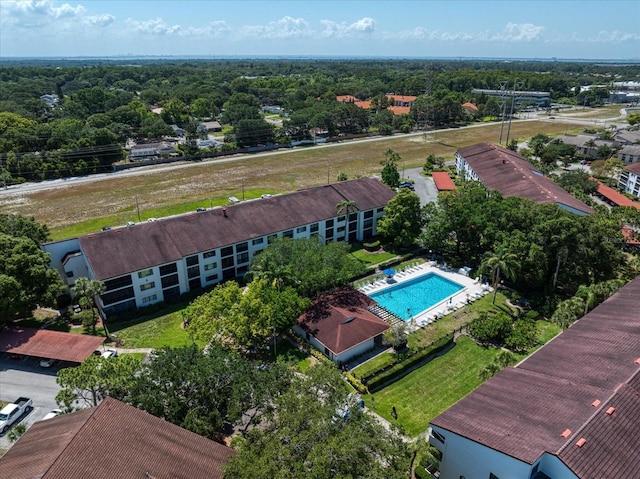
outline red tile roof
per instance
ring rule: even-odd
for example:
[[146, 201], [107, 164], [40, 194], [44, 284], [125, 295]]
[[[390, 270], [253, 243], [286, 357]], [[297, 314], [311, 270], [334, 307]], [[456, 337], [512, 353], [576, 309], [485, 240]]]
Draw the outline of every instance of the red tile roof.
[[[636, 362], [640, 353], [640, 309], [637, 304], [640, 293], [640, 277], [638, 277], [549, 343], [530, 356], [515, 368], [507, 368], [468, 395], [435, 419], [431, 423], [532, 465], [544, 452], [557, 455], [580, 479], [599, 479], [603, 477], [633, 477], [640, 469], [640, 454], [636, 453], [640, 440], [640, 363]], [[586, 439], [583, 448], [574, 445], [581, 438]], [[616, 410], [611, 416], [605, 413], [611, 406]], [[565, 438], [562, 433], [568, 429], [572, 432]]]
[[432, 175], [436, 188], [440, 191], [449, 191], [454, 190], [457, 188], [447, 172], [433, 172]]
[[395, 115], [409, 114], [410, 112], [410, 107], [400, 106], [390, 106], [386, 108], [393, 113]]
[[398, 101], [400, 102], [407, 103], [416, 101], [417, 97], [415, 96], [401, 95], [391, 94], [387, 94], [386, 97], [394, 101]]
[[366, 309], [370, 305], [374, 303], [369, 297], [349, 287], [344, 287], [333, 290], [318, 297], [298, 320], [298, 325], [305, 331], [312, 335], [321, 343], [335, 354], [339, 354], [347, 350], [381, 334], [389, 328], [390, 325]]
[[340, 95], [336, 96], [336, 101], [346, 103], [353, 103], [359, 101], [359, 99], [351, 95]]
[[467, 103], [462, 104], [462, 108], [473, 112], [477, 112], [478, 111], [478, 107], [474, 104], [470, 102], [465, 102]]
[[257, 200], [243, 202], [226, 207], [227, 217], [223, 216], [221, 208], [163, 219], [155, 222], [138, 224], [131, 227], [115, 229], [79, 237], [81, 247], [96, 279], [103, 280], [178, 260], [183, 257], [258, 237], [335, 217], [337, 204], [344, 200], [354, 200], [359, 210], [368, 210], [385, 206], [395, 193], [379, 181], [372, 178], [361, 178]]
[[230, 448], [193, 433], [112, 398], [107, 398], [99, 406], [35, 423], [0, 460], [0, 469], [3, 477], [14, 479], [101, 479], [124, 478], [219, 479], [224, 478], [223, 469], [234, 453]]
[[636, 238], [638, 238], [638, 234], [634, 232], [634, 231], [631, 227], [627, 225], [623, 225], [621, 229], [621, 232], [627, 244], [634, 245], [640, 245], [640, 240]]
[[0, 332], [0, 351], [42, 358], [47, 358], [80, 363], [92, 354], [104, 341], [103, 337], [74, 334], [64, 332], [27, 328]]
[[358, 101], [354, 102], [355, 105], [360, 108], [365, 109], [370, 109], [371, 105], [371, 100], [365, 100], [363, 101]]
[[603, 184], [602, 182], [598, 181], [598, 186], [597, 193], [612, 202], [618, 206], [628, 206], [633, 207], [640, 210], [640, 203], [635, 202], [631, 200], [624, 195], [620, 193], [612, 188]]
[[457, 153], [464, 158], [483, 183], [488, 189], [500, 191], [504, 197], [519, 196], [541, 204], [558, 204], [588, 214], [593, 212], [592, 208], [576, 198], [538, 171], [526, 160], [512, 150], [488, 143], [480, 143], [471, 146], [459, 149]]

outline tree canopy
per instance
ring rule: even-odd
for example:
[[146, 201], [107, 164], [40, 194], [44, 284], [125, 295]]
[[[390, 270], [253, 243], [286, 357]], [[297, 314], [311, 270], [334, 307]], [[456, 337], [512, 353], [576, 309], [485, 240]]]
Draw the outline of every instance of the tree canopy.
[[406, 188], [402, 188], [395, 197], [390, 200], [385, 208], [385, 215], [378, 221], [377, 228], [378, 232], [396, 245], [401, 247], [408, 248], [412, 246], [422, 231], [423, 221], [419, 197], [410, 190]]
[[408, 448], [398, 436], [379, 425], [374, 418], [363, 412], [355, 399], [349, 392], [338, 370], [333, 365], [316, 365], [309, 370], [307, 376], [296, 376], [289, 387], [284, 389], [274, 400], [275, 406], [273, 412], [265, 416], [261, 427], [250, 430], [243, 438], [237, 441], [238, 454], [233, 457], [225, 472], [225, 477], [273, 479], [299, 477], [311, 478], [348, 477], [371, 478], [406, 478], [409, 472], [411, 458]]

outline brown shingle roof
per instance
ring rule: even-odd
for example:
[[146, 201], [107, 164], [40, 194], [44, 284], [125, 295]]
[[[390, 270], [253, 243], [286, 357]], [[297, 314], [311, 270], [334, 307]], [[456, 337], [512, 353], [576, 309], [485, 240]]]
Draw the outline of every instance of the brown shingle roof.
[[[515, 368], [507, 368], [433, 420], [432, 424], [531, 464], [545, 451], [557, 455], [582, 479], [595, 479], [605, 477], [635, 477], [627, 472], [640, 470], [640, 456], [636, 451], [640, 432], [640, 364], [636, 361], [640, 355], [640, 309], [637, 302], [640, 297], [640, 276], [630, 283]], [[615, 424], [604, 422], [612, 418], [602, 416], [613, 405], [618, 415]], [[589, 449], [576, 451], [575, 442], [583, 436]], [[573, 432], [566, 438], [560, 437], [565, 428]], [[595, 399], [601, 402], [594, 406]]]
[[73, 362], [82, 362], [94, 352], [104, 341], [103, 337], [73, 334], [64, 332], [26, 328], [0, 332], [0, 351], [42, 358], [49, 358]]
[[389, 328], [390, 325], [366, 309], [370, 305], [374, 303], [369, 297], [349, 287], [335, 289], [318, 297], [298, 320], [298, 325], [305, 331], [312, 335], [326, 347], [335, 354], [339, 354], [353, 347], [381, 334]]
[[223, 479], [223, 466], [230, 460], [233, 451], [225, 446], [188, 431], [114, 399], [108, 397], [100, 406], [35, 423], [0, 460], [0, 469], [3, 477], [14, 479], [103, 479], [122, 478]]
[[367, 210], [385, 206], [395, 193], [375, 178], [360, 178], [264, 199], [239, 203], [226, 208], [228, 217], [224, 217], [220, 208], [163, 219], [159, 221], [105, 231], [81, 237], [79, 241], [96, 279], [103, 280], [174, 261], [186, 256], [323, 220], [336, 216], [336, 205], [345, 200], [354, 200], [359, 210]]
[[504, 197], [519, 196], [541, 204], [555, 204], [564, 205], [584, 213], [593, 213], [592, 209], [536, 170], [531, 164], [519, 155], [511, 150], [488, 143], [480, 143], [471, 146], [459, 149], [458, 153], [464, 158], [488, 189], [500, 191]]

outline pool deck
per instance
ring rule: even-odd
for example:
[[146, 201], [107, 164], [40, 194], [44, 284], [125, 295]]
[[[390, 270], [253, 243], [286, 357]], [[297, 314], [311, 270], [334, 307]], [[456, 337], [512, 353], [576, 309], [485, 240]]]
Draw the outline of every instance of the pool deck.
[[361, 292], [368, 295], [430, 273], [434, 273], [461, 285], [463, 289], [439, 302], [430, 308], [421, 312], [405, 322], [411, 331], [425, 326], [448, 314], [460, 309], [491, 291], [491, 287], [484, 285], [478, 280], [444, 267], [433, 262], [426, 262], [401, 271], [397, 271], [391, 280], [385, 278], [359, 288]]

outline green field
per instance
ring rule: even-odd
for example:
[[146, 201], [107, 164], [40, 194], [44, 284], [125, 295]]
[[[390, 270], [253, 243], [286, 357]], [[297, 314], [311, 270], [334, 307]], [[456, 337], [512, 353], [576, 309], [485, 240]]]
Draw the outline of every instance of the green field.
[[[478, 373], [491, 362], [499, 350], [479, 346], [468, 337], [462, 336], [458, 340], [454, 348], [444, 355], [433, 360], [422, 367], [374, 394], [375, 401], [372, 409], [390, 422], [401, 427], [409, 436], [413, 437], [423, 432], [428, 428], [430, 421], [460, 399], [472, 391], [482, 383]], [[371, 394], [365, 397], [366, 407], [371, 407]], [[397, 420], [392, 417], [391, 410], [394, 405], [398, 414]]]

